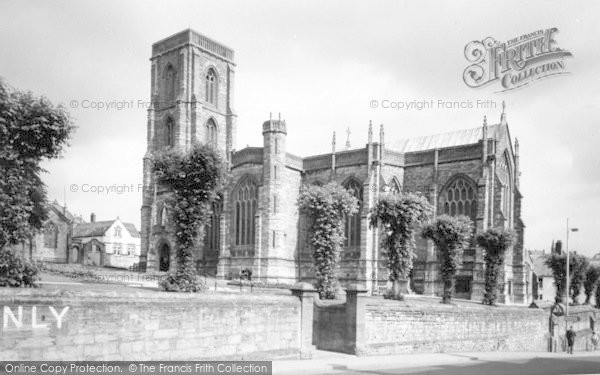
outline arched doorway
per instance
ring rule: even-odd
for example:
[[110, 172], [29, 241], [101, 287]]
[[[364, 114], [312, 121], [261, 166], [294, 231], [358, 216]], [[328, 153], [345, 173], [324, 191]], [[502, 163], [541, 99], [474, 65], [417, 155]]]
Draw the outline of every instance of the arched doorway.
[[159, 252], [159, 271], [169, 271], [170, 265], [170, 248], [168, 244], [165, 243], [160, 247]]

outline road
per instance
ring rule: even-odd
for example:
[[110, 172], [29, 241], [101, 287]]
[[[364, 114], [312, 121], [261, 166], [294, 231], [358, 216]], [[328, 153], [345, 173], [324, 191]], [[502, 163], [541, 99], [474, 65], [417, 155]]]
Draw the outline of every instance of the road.
[[329, 357], [321, 353], [322, 358], [300, 361], [275, 361], [273, 365], [273, 375], [295, 374], [310, 375], [314, 374], [331, 375], [351, 374], [356, 375], [378, 375], [399, 374], [422, 375], [554, 375], [581, 374], [600, 374], [600, 351], [596, 352], [577, 353], [570, 355], [558, 353], [470, 353], [450, 354], [446, 353], [403, 355], [372, 357], [359, 357], [333, 354]]

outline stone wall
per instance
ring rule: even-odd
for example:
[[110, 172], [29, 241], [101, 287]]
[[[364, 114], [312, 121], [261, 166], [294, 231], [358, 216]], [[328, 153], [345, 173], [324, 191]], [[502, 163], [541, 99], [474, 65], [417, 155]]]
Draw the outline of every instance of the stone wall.
[[428, 301], [399, 301], [385, 300], [380, 297], [366, 297], [363, 291], [351, 288], [346, 290], [348, 300], [344, 303], [319, 303], [315, 304], [313, 342], [317, 348], [359, 355], [375, 355], [429, 352], [519, 351], [548, 351], [550, 342], [549, 321], [549, 311], [522, 307], [488, 307], [466, 301], [458, 305], [447, 305], [437, 304], [436, 300]]
[[[301, 333], [302, 303], [298, 296], [272, 295], [244, 295], [206, 292], [200, 295], [136, 292], [115, 294], [103, 292], [51, 292], [40, 290], [0, 290], [0, 306], [2, 321], [0, 325], [0, 360], [146, 360], [150, 358], [155, 360], [231, 359], [298, 357], [301, 351]], [[310, 324], [303, 331], [310, 332]], [[312, 310], [308, 318], [312, 321]]]
[[366, 354], [390, 354], [424, 352], [466, 352], [489, 351], [546, 351], [548, 347], [548, 317], [544, 310], [520, 308], [475, 308], [458, 310], [454, 307], [430, 309], [403, 307], [394, 301], [387, 301], [383, 305], [375, 306], [367, 305], [365, 312], [365, 341], [360, 349]]

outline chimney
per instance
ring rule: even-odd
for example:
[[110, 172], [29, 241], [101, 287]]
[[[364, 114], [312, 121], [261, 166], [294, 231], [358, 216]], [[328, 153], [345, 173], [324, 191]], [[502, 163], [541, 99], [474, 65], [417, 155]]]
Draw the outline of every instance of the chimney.
[[93, 223], [96, 221], [96, 217], [95, 213], [91, 213], [90, 218], [90, 222]]

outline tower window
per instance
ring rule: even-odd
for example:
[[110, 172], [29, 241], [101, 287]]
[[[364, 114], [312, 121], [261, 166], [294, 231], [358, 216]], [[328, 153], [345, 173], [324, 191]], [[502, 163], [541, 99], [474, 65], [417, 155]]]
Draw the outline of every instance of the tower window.
[[205, 93], [206, 101], [207, 102], [216, 106], [217, 104], [217, 95], [218, 81], [216, 73], [214, 69], [210, 68], [207, 73], [205, 78], [206, 80], [205, 85], [206, 85], [205, 89]]
[[175, 83], [176, 85], [176, 72], [172, 65], [168, 63], [165, 73], [165, 90], [166, 98], [169, 102], [170, 101], [174, 100], [175, 96], [176, 88]]
[[274, 180], [277, 180], [278, 178], [278, 174], [277, 165], [275, 165], [273, 171]]
[[279, 153], [279, 149], [278, 140], [279, 139], [275, 138], [274, 143], [274, 150], [275, 154], [278, 154]]
[[220, 244], [220, 216], [222, 212], [222, 206], [220, 201], [213, 203], [211, 216], [209, 225], [207, 228], [205, 236], [205, 248], [209, 250], [218, 251]]
[[211, 118], [206, 123], [206, 144], [214, 148], [218, 147], [217, 146], [218, 133], [218, 129], [216, 124], [214, 120]]
[[165, 144], [169, 147], [173, 147], [174, 145], [174, 122], [173, 120], [170, 116], [167, 120], [165, 130], [166, 134], [165, 135]]

